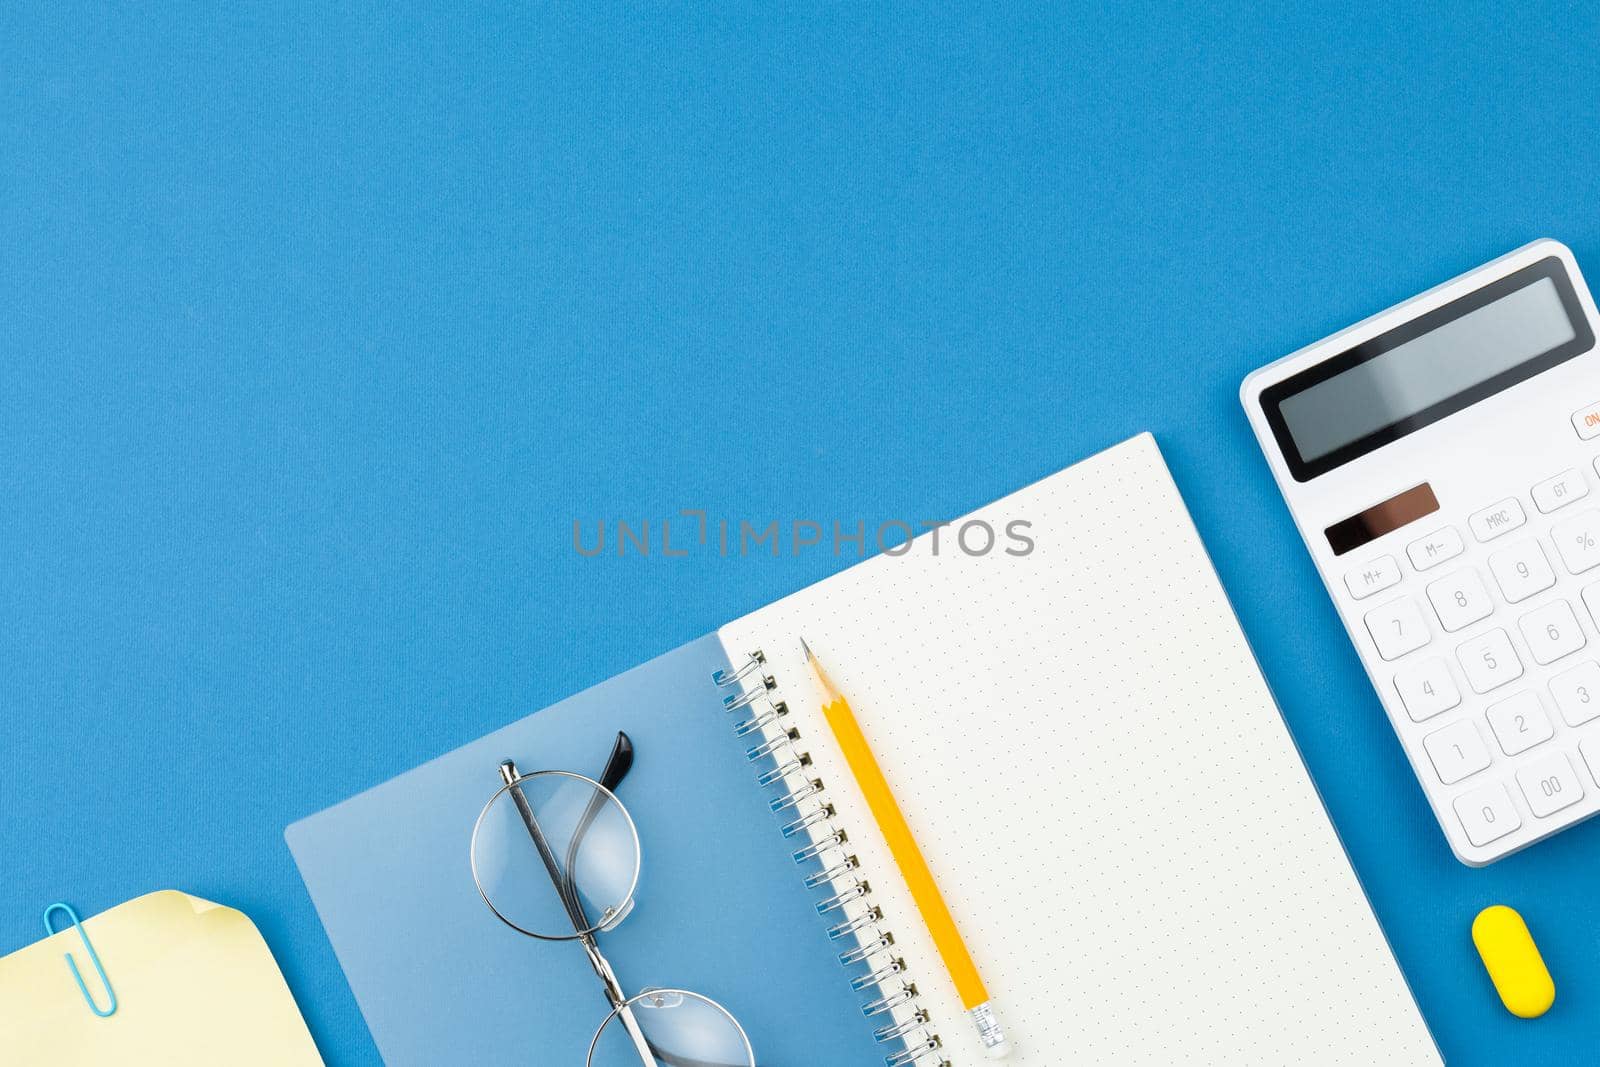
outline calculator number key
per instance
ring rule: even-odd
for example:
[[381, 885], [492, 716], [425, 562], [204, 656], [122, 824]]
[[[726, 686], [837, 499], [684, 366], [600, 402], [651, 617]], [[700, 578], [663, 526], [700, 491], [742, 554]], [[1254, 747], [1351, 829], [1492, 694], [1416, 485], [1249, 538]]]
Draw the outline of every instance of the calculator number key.
[[1495, 629], [1463, 644], [1456, 651], [1469, 683], [1476, 693], [1486, 693], [1521, 677], [1524, 669], [1504, 629]]
[[1489, 616], [1493, 610], [1493, 604], [1488, 593], [1476, 572], [1470, 569], [1462, 569], [1429, 585], [1426, 592], [1446, 632], [1458, 631], [1473, 623]]
[[1509, 498], [1470, 516], [1468, 522], [1476, 538], [1481, 542], [1489, 541], [1524, 525], [1526, 521], [1526, 514], [1519, 501], [1514, 498]]
[[1518, 603], [1554, 585], [1557, 578], [1538, 541], [1528, 540], [1490, 556], [1489, 566], [1507, 602]]
[[1344, 580], [1347, 587], [1354, 598], [1360, 600], [1398, 584], [1401, 579], [1401, 571], [1399, 565], [1393, 556], [1386, 555], [1370, 561], [1361, 567], [1346, 574]]
[[1502, 784], [1494, 784], [1477, 789], [1458, 798], [1452, 804], [1471, 844], [1480, 848], [1520, 828], [1523, 821]]
[[1464, 549], [1463, 539], [1458, 531], [1452, 527], [1444, 527], [1406, 546], [1407, 554], [1414, 568], [1419, 571], [1427, 570], [1459, 555]]
[[1501, 749], [1509, 756], [1514, 756], [1548, 740], [1554, 735], [1554, 728], [1533, 692], [1524, 692], [1493, 705], [1488, 709], [1487, 718]]
[[1448, 785], [1456, 783], [1489, 766], [1491, 762], [1490, 753], [1470, 720], [1463, 720], [1423, 738], [1423, 744], [1442, 783]]
[[1584, 588], [1581, 595], [1591, 617], [1595, 622], [1596, 626], [1600, 628], [1600, 582]]
[[1555, 544], [1568, 571], [1574, 574], [1582, 573], [1600, 565], [1600, 511], [1591, 510], [1552, 527], [1552, 534]]
[[1394, 660], [1427, 644], [1432, 639], [1428, 625], [1420, 609], [1413, 600], [1406, 598], [1382, 606], [1367, 613], [1365, 622], [1380, 655], [1385, 660]]
[[1555, 676], [1550, 680], [1549, 687], [1553, 698], [1565, 722], [1570, 726], [1579, 726], [1600, 716], [1600, 663], [1589, 661]]
[[1408, 666], [1395, 674], [1394, 683], [1409, 716], [1415, 721], [1420, 722], [1459, 705], [1461, 695], [1443, 659], [1433, 658]]
[[1516, 779], [1534, 815], [1543, 818], [1580, 801], [1584, 795], [1583, 789], [1566, 756], [1559, 752], [1528, 765], [1517, 772]]
[[1531, 492], [1536, 506], [1540, 512], [1548, 514], [1577, 501], [1588, 495], [1588, 486], [1581, 472], [1575, 468], [1565, 472], [1535, 486]]
[[1558, 600], [1522, 617], [1519, 627], [1536, 662], [1542, 665], [1550, 664], [1584, 647], [1588, 642], [1569, 603], [1564, 600]]

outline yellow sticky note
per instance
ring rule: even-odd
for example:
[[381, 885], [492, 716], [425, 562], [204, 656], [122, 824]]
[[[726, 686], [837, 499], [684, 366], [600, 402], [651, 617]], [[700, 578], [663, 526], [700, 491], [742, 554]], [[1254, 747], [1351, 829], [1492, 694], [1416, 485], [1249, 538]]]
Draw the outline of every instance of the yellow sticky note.
[[70, 927], [0, 959], [0, 1030], [5, 1046], [4, 1062], [57, 1067], [191, 1067], [322, 1067], [323, 1063], [282, 975], [255, 925], [242, 912], [176, 891], [161, 891], [133, 899], [83, 922], [118, 1000], [116, 1013], [98, 1018], [86, 1003], [63, 956], [71, 953], [102, 1009], [107, 1002], [77, 931]]

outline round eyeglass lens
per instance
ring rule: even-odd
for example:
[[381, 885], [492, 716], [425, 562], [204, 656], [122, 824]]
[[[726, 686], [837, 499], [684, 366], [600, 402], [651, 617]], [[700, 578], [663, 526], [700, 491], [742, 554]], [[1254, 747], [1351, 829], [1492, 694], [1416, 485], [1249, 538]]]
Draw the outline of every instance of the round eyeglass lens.
[[682, 990], [649, 990], [627, 1001], [608, 1016], [593, 1039], [587, 1061], [587, 1067], [755, 1067], [754, 1053], [742, 1028], [728, 1011], [705, 996]]
[[591, 779], [565, 771], [541, 771], [523, 775], [494, 794], [479, 817], [472, 836], [471, 865], [479, 891], [488, 905], [507, 924], [528, 935], [547, 940], [569, 940], [615, 925], [625, 915], [637, 881], [640, 863], [637, 832], [629, 814], [613, 794]]

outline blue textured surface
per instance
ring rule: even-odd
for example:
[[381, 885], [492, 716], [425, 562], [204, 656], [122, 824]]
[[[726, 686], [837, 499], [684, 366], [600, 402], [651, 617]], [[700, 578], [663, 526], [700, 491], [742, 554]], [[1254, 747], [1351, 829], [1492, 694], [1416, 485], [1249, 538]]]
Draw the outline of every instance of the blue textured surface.
[[[1480, 872], [1452, 861], [1247, 433], [1235, 387], [1252, 367], [1539, 235], [1557, 236], [1600, 271], [1597, 17], [1594, 5], [1343, 4], [1331, 15], [1220, 2], [1198, 12], [1104, 4], [1072, 11], [771, 8], [613, 14], [317, 5], [6, 5], [0, 23], [0, 287], [5, 355], [0, 384], [0, 946], [33, 941], [43, 904], [69, 898], [86, 914], [167, 885], [243, 907], [271, 942], [331, 1064], [377, 1059], [280, 836], [284, 825], [840, 568], [833, 556], [582, 558], [570, 547], [573, 520], [658, 519], [692, 507], [739, 519], [879, 520], [953, 516], [1146, 427], [1156, 432], [1432, 1026], [1452, 1064], [1582, 1062], [1600, 1039], [1599, 821]], [[1562, 991], [1549, 1017], [1518, 1023], [1499, 1009], [1466, 938], [1471, 915], [1493, 900], [1520, 907], [1539, 937]]]

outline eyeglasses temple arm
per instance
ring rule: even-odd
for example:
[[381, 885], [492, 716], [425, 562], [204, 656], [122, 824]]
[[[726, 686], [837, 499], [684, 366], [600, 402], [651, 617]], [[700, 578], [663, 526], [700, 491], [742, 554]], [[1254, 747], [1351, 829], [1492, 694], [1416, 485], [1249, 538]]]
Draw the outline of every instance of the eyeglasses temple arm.
[[599, 780], [608, 791], [615, 792], [631, 768], [634, 762], [634, 746], [626, 732], [618, 731], [614, 746]]
[[583, 935], [588, 927], [581, 911], [575, 911], [566, 889], [569, 882], [551, 848], [548, 841], [520, 787], [515, 784], [520, 775], [513, 761], [505, 760], [499, 766], [499, 772], [530, 836], [562, 901], [575, 933]]
[[[590, 924], [577, 889], [574, 871], [578, 851], [585, 836], [604, 804], [603, 796], [596, 795], [589, 803], [574, 832], [566, 855], [566, 875], [562, 883], [562, 893], [570, 913], [580, 917], [584, 928], [588, 928]], [[634, 747], [626, 732], [618, 731], [613, 749], [598, 780], [607, 791], [615, 792], [633, 765], [634, 759]]]
[[[608, 1000], [619, 1015], [640, 1057], [643, 1067], [660, 1067], [630, 1008], [625, 1007], [626, 999], [619, 981], [609, 963], [599, 951], [580, 909], [576, 909], [566, 890], [572, 883], [564, 875], [532, 810], [520, 788], [515, 784], [520, 776], [513, 760], [505, 760], [499, 766], [499, 772], [552, 881], [560, 893], [565, 907], [593, 968], [602, 982]], [[631, 763], [631, 744], [629, 750]]]

